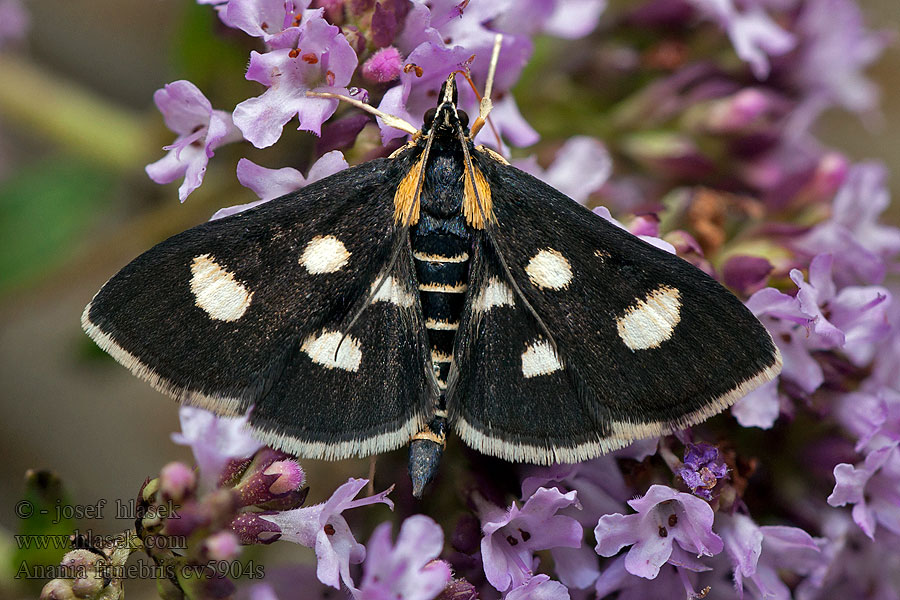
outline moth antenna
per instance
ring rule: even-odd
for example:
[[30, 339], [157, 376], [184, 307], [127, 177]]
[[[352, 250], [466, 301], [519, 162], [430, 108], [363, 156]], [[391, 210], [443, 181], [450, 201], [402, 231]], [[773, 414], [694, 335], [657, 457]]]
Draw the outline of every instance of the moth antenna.
[[404, 131], [414, 136], [418, 136], [420, 132], [416, 127], [399, 117], [385, 113], [370, 105], [349, 97], [328, 92], [311, 92], [306, 92], [306, 97], [328, 98], [343, 101], [372, 114], [381, 119], [387, 126]]
[[[391, 260], [381, 277], [378, 283], [372, 290], [367, 298], [345, 329], [335, 351], [334, 357], [336, 361], [339, 349], [353, 327], [364, 311], [371, 303], [392, 272], [403, 246], [408, 240], [408, 233], [406, 235], [400, 236], [392, 252]], [[424, 184], [424, 173], [434, 136], [429, 135], [423, 153], [423, 157], [420, 161], [422, 165], [417, 176], [416, 191], [406, 220], [403, 226], [404, 230], [408, 231], [416, 205], [419, 201]]]
[[554, 352], [558, 354], [556, 343], [547, 326], [519, 288], [503, 255], [502, 248], [494, 236], [492, 223], [483, 210], [482, 204], [475, 181], [474, 169], [467, 145], [469, 141], [459, 129], [458, 133], [462, 148], [466, 173], [473, 183], [472, 187], [475, 197], [477, 206], [485, 225], [485, 229], [491, 242], [497, 250], [497, 254], [508, 281], [512, 286], [516, 294], [523, 303], [530, 314], [534, 317], [550, 344]]
[[[503, 35], [498, 33], [495, 37], [485, 88], [484, 95], [479, 97], [479, 115], [470, 129], [470, 134], [469, 138], [472, 140], [483, 127], [485, 123], [489, 124], [498, 141], [498, 147], [502, 147], [499, 134], [489, 120], [489, 114], [493, 108], [491, 97], [492, 89], [502, 43]], [[472, 83], [470, 78], [467, 74], [466, 78]], [[474, 92], [478, 95], [477, 88]]]

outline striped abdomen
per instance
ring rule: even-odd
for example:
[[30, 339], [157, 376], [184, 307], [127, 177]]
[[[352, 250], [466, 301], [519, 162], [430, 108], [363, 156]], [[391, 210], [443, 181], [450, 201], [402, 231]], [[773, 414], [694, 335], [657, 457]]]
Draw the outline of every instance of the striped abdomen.
[[464, 304], [468, 282], [469, 260], [469, 240], [453, 235], [432, 232], [414, 236], [412, 247], [421, 300], [434, 368], [439, 387], [443, 391], [446, 387], [456, 334]]

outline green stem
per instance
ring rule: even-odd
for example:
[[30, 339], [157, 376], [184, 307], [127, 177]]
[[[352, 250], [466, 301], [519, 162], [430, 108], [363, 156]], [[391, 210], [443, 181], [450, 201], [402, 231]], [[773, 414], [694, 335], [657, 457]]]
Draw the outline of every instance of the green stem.
[[64, 147], [70, 152], [118, 169], [129, 170], [142, 165], [153, 158], [147, 154], [151, 145], [147, 143], [149, 125], [140, 114], [123, 108], [70, 81], [65, 81], [28, 60], [11, 54], [1, 54], [0, 60], [0, 102], [0, 115], [10, 124], [38, 133], [54, 143]]

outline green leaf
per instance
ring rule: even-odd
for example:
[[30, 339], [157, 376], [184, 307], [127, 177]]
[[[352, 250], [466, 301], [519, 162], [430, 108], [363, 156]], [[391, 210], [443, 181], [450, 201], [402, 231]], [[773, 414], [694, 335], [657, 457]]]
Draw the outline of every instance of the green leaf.
[[106, 205], [110, 189], [115, 180], [112, 172], [96, 165], [61, 156], [41, 162], [18, 172], [0, 186], [0, 237], [3, 241], [4, 252], [0, 253], [0, 294], [30, 282], [61, 264], [69, 257], [72, 246], [85, 234], [100, 208]]

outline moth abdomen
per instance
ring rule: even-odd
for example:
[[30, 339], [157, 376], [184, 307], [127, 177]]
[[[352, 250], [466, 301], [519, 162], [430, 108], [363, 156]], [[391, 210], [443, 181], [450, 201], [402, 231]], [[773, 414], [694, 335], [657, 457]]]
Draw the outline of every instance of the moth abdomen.
[[[469, 276], [468, 252], [470, 243], [467, 238], [437, 234], [420, 224], [412, 234], [411, 239], [419, 291], [427, 336], [431, 350], [431, 357], [438, 386], [442, 391], [446, 388], [448, 371], [451, 363], [456, 330], [464, 307]], [[423, 202], [423, 210], [427, 205]]]
[[431, 368], [440, 393], [434, 402], [432, 421], [414, 437], [410, 446], [410, 474], [413, 481], [415, 496], [420, 496], [424, 487], [436, 473], [444, 443], [447, 424], [445, 391], [449, 381], [457, 332], [468, 294], [470, 259], [472, 252], [472, 234], [463, 214], [463, 167], [459, 150], [437, 147], [423, 174], [425, 183], [421, 199], [421, 218], [410, 231], [410, 240], [430, 355]]

